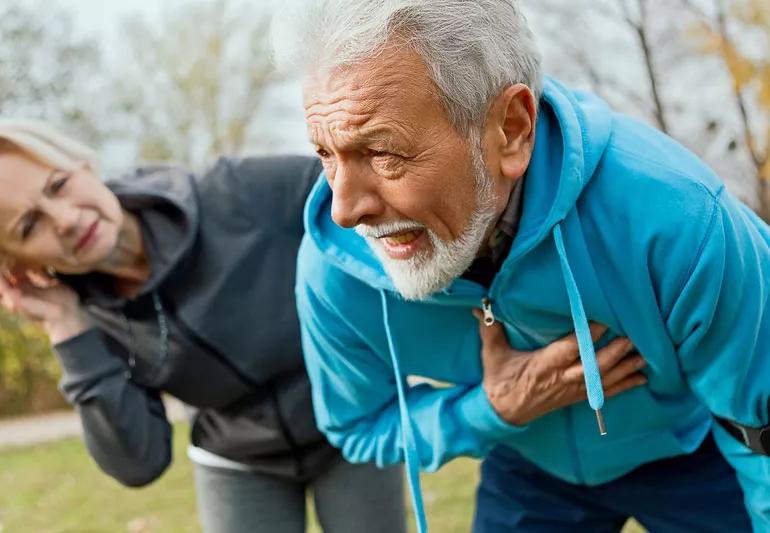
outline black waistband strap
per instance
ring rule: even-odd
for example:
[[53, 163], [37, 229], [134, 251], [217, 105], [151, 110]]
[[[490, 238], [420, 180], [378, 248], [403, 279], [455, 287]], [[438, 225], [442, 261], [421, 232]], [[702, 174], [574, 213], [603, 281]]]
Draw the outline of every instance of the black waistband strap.
[[[763, 427], [754, 427], [746, 426], [736, 422], [722, 418], [716, 417], [717, 421], [727, 432], [754, 452], [763, 455], [770, 456], [770, 424]], [[770, 416], [770, 400], [768, 403], [768, 413]]]

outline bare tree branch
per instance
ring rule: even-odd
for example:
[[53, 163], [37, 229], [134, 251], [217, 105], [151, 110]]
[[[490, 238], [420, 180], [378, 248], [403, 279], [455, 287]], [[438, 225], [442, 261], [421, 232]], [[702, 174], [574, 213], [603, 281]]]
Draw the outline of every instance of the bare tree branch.
[[640, 15], [638, 24], [634, 26], [637, 37], [643, 56], [648, 79], [653, 100], [655, 118], [659, 128], [666, 133], [670, 132], [665, 109], [659, 88], [659, 82], [654, 64], [653, 51], [649, 39], [647, 28], [648, 14], [647, 7], [647, 0], [637, 0]]
[[[739, 84], [734, 82], [732, 85], [733, 93], [741, 121], [743, 131], [744, 141], [751, 157], [758, 170], [762, 168], [767, 162], [766, 156], [761, 155], [756, 145], [755, 139], [747, 109], [748, 109], [747, 102]], [[715, 2], [717, 27], [720, 37], [725, 44], [731, 44], [727, 23], [727, 19], [725, 9], [722, 0], [714, 0]]]

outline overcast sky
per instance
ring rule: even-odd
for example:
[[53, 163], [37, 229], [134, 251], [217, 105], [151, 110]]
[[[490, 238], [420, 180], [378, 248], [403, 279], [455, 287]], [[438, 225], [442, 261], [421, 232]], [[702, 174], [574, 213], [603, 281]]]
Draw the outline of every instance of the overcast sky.
[[[177, 8], [196, 0], [53, 0], [73, 14], [79, 31], [99, 37], [103, 41], [105, 54], [108, 58], [120, 48], [120, 32], [116, 31], [122, 18], [136, 14], [160, 21], [164, 10]], [[306, 137], [301, 105], [301, 91], [298, 83], [290, 82], [267, 93], [259, 118], [276, 134], [277, 143], [270, 147], [271, 151], [308, 153], [311, 149]], [[628, 31], [600, 17], [591, 19], [590, 37], [596, 44], [583, 47], [601, 59], [599, 64], [631, 86], [630, 80], [639, 80], [638, 87], [644, 92], [645, 80], [638, 52]], [[664, 78], [669, 96], [676, 107], [702, 99], [721, 84], [712, 81], [704, 82], [682, 71], [672, 74], [667, 69]], [[537, 13], [528, 13], [542, 48], [547, 52], [553, 33], [570, 35], [563, 22], [546, 8]], [[554, 67], [564, 66], [565, 56], [557, 50], [546, 54], [545, 68], [550, 72], [555, 71], [571, 85], [575, 80], [570, 79], [568, 69]], [[726, 178], [731, 173], [732, 161], [726, 161], [727, 167], [720, 166], [721, 148], [714, 158], [703, 152]], [[241, 0], [249, 5], [261, 8], [276, 4], [283, 0]], [[675, 122], [676, 129], [693, 121], [694, 125], [703, 121], [699, 113]], [[638, 108], [625, 106], [621, 110], [639, 116], [643, 115]], [[700, 105], [702, 113], [718, 110], [720, 106]], [[626, 42], [612, 42], [612, 35], [620, 31]], [[690, 136], [686, 130], [678, 138], [687, 140]], [[541, 0], [530, 0], [523, 3], [540, 5]], [[569, 6], [572, 0], [553, 0], [556, 5], [563, 1]], [[549, 22], [558, 22], [557, 28], [549, 28]], [[702, 71], [703, 61], [695, 65]], [[45, 0], [28, 0], [41, 2]]]
[[[192, 2], [189, 0], [133, 0], [120, 2], [113, 0], [56, 0], [54, 1], [73, 15], [78, 31], [99, 38], [103, 44], [103, 50], [108, 61], [111, 56], [119, 54], [121, 46], [119, 27], [122, 19], [134, 15], [139, 15], [155, 21], [161, 21], [165, 10], [171, 10]], [[293, 153], [310, 153], [313, 149], [307, 141], [301, 104], [301, 89], [297, 81], [290, 81], [266, 91], [258, 120], [270, 123], [271, 143], [268, 149], [272, 152]], [[118, 168], [129, 162], [118, 160], [128, 158], [128, 154], [111, 154], [110, 157]], [[251, 0], [243, 0], [264, 8], [276, 3], [277, 0], [258, 0], [257, 5]]]

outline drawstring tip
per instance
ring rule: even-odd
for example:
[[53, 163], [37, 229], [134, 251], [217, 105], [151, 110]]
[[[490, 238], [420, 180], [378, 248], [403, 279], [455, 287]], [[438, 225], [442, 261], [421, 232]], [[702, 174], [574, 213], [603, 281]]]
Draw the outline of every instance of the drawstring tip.
[[607, 433], [605, 424], [601, 409], [599, 409], [595, 410], [600, 433], [601, 436], [605, 436]]

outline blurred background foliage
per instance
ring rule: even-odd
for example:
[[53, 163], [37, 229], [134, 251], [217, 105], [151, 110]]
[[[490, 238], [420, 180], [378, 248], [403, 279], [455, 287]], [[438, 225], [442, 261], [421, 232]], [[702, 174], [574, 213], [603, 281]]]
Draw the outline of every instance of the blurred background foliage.
[[60, 374], [59, 366], [52, 356], [47, 338], [39, 328], [31, 324], [24, 322], [0, 309], [0, 417], [14, 415], [38, 413], [64, 407], [65, 403], [55, 386]]
[[[284, 151], [307, 152], [302, 127], [291, 133], [282, 132], [282, 117], [292, 113], [301, 118], [299, 97], [286, 106], [286, 92], [300, 94], [297, 80], [282, 79], [272, 71], [267, 42], [270, 3], [229, 0], [191, 0], [163, 6], [162, 16], [153, 18], [139, 8], [115, 25], [112, 37], [120, 46], [119, 52], [109, 54], [104, 39], [81, 30], [75, 22], [89, 3], [72, 1], [2, 0], [0, 14], [0, 116], [40, 118], [91, 144], [101, 153], [105, 172], [143, 161], [174, 161], [200, 170], [218, 155]], [[649, 122], [686, 145], [713, 166], [735, 193], [770, 221], [770, 2], [766, 0], [521, 0], [544, 54], [545, 70], [569, 84], [595, 91], [615, 109]], [[58, 369], [45, 337], [36, 328], [0, 311], [0, 416], [39, 411], [62, 406], [56, 387]]]

